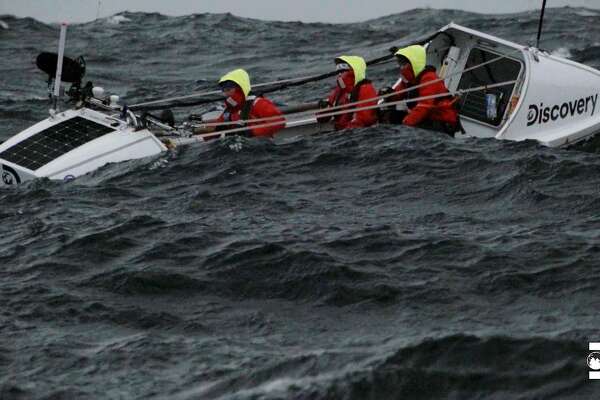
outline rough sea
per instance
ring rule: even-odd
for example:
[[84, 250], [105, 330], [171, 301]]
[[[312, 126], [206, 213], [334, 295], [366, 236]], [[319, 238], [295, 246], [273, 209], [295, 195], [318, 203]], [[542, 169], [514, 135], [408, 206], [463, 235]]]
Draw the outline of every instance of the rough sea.
[[[68, 183], [40, 180], [0, 190], [0, 399], [375, 399], [599, 399], [600, 382], [588, 380], [588, 341], [600, 341], [600, 156], [594, 148], [564, 150], [545, 148], [536, 143], [453, 138], [413, 128], [381, 126], [275, 143], [268, 140], [234, 138], [180, 148], [159, 157], [110, 165]], [[214, 88], [217, 79], [232, 68], [245, 67], [255, 83], [331, 71], [335, 55], [354, 53], [369, 59], [385, 55], [391, 46], [437, 29], [452, 21], [524, 44], [535, 42], [539, 12], [499, 15], [420, 9], [359, 23], [339, 24], [259, 21], [221, 13], [171, 17], [149, 13], [125, 13], [69, 27], [66, 55], [86, 57], [88, 79], [130, 103]], [[46, 77], [33, 63], [39, 51], [57, 51], [58, 25], [0, 15], [0, 141], [47, 117]], [[547, 10], [542, 49], [600, 68], [600, 12], [579, 7]], [[334, 83], [325, 81], [268, 95], [282, 105], [322, 99]], [[368, 70], [377, 87], [393, 82], [396, 72], [393, 64]], [[177, 112], [180, 122], [186, 112], [202, 112], [202, 107]]]

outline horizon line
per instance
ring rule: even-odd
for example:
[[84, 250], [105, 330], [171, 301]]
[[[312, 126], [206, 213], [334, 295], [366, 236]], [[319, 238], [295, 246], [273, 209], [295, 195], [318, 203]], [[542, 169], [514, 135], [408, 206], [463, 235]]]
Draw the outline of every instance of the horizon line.
[[[167, 14], [157, 11], [147, 11], [123, 10], [107, 15], [94, 18], [85, 18], [73, 20], [66, 23], [73, 24], [83, 24], [99, 20], [108, 19], [125, 13], [136, 14], [157, 14], [164, 17], [175, 18], [199, 15], [231, 15], [242, 19], [255, 20], [269, 22], [299, 22], [307, 24], [316, 24], [320, 23], [327, 24], [344, 24], [363, 23], [395, 15], [399, 15], [415, 11], [424, 10], [453, 11], [458, 11], [466, 13], [482, 15], [509, 15], [525, 13], [540, 10], [537, 8], [528, 8], [513, 12], [486, 13], [457, 8], [445, 8], [426, 6], [428, 7], [418, 7], [399, 12], [361, 20], [345, 21], [347, 22], [339, 21], [305, 20], [297, 19], [263, 18], [248, 17], [235, 14], [232, 12], [198, 12], [183, 14]], [[0, 17], [10, 17], [18, 19], [30, 18], [38, 22], [45, 24], [60, 24], [66, 21], [64, 19], [55, 21], [51, 20], [41, 20], [35, 17], [15, 14], [0, 14]], [[596, 8], [585, 6], [580, 6], [574, 7], [565, 5], [563, 6], [547, 7], [547, 9], [578, 9], [594, 11], [600, 11], [600, 6]]]

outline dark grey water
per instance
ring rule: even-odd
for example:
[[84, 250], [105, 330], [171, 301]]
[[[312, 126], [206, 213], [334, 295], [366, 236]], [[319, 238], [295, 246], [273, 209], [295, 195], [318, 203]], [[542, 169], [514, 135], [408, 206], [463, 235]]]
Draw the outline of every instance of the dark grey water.
[[[67, 184], [40, 180], [0, 192], [0, 399], [143, 398], [206, 399], [500, 399], [599, 398], [600, 384], [587, 380], [587, 341], [600, 341], [598, 258], [600, 254], [600, 156], [592, 152], [547, 149], [532, 142], [513, 143], [490, 140], [456, 140], [430, 132], [398, 127], [381, 127], [307, 138], [286, 144], [236, 138], [201, 146], [188, 146], [161, 158], [110, 165]], [[341, 25], [266, 22], [221, 15], [166, 16], [136, 13], [70, 27], [67, 54], [87, 56], [89, 79], [133, 101], [209, 88], [222, 73], [237, 67], [247, 67], [257, 83], [329, 70], [334, 56], [351, 51], [373, 59], [401, 39], [416, 37], [453, 21], [523, 43], [533, 40], [537, 26], [536, 13], [488, 16], [454, 11], [418, 10], [357, 24]], [[1, 16], [10, 29], [0, 31], [0, 141], [46, 116], [45, 78], [32, 63], [39, 51], [55, 51], [58, 28], [31, 20]], [[600, 14], [587, 9], [550, 9], [542, 46], [593, 66], [600, 67]], [[315, 99], [328, 91], [321, 83], [272, 95], [280, 102]], [[370, 71], [378, 85], [392, 78], [394, 69]]]

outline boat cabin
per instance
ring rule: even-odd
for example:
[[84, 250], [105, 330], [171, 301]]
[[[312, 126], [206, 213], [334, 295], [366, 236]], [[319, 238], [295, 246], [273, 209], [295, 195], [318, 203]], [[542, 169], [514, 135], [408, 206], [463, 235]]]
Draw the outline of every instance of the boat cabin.
[[[468, 136], [515, 140], [532, 139], [551, 147], [567, 146], [590, 137], [600, 130], [600, 106], [597, 102], [600, 91], [600, 71], [532, 47], [527, 47], [451, 23], [439, 31], [427, 45], [429, 64], [435, 66], [451, 92], [460, 93], [459, 107], [462, 124]], [[467, 91], [473, 88], [498, 85], [506, 82], [511, 83], [482, 90]]]

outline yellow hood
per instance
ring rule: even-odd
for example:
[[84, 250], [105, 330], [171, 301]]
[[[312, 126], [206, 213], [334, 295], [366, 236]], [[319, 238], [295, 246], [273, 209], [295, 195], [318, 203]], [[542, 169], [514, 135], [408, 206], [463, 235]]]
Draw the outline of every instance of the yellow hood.
[[355, 78], [355, 83], [358, 83], [366, 78], [366, 68], [367, 68], [365, 60], [361, 57], [357, 56], [341, 56], [336, 58], [336, 60], [340, 60], [348, 64], [353, 70]]
[[219, 84], [227, 81], [231, 81], [237, 84], [242, 90], [245, 96], [247, 97], [251, 91], [251, 87], [250, 78], [248, 74], [245, 70], [241, 69], [237, 69], [230, 72], [225, 75], [219, 80]]
[[394, 54], [397, 56], [403, 56], [408, 59], [412, 66], [415, 77], [419, 75], [425, 68], [426, 64], [426, 50], [423, 46], [417, 45], [412, 45], [399, 50]]

